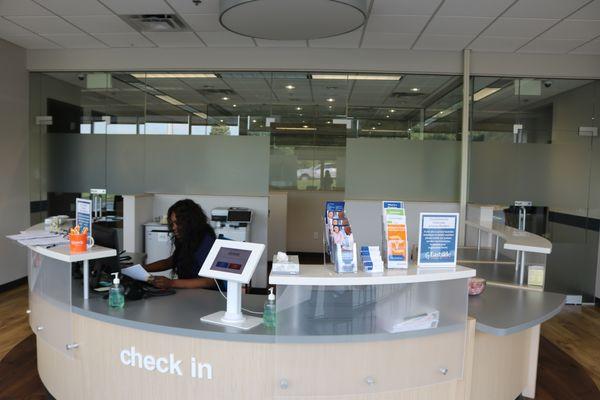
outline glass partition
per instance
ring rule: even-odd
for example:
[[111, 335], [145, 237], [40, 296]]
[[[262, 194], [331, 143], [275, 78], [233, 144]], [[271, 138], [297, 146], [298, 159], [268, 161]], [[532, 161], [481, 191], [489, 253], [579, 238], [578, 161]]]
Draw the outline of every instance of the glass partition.
[[598, 198], [594, 197], [597, 192], [598, 137], [597, 133], [600, 108], [600, 82], [587, 80], [532, 78], [473, 77], [471, 128], [472, 132], [469, 184], [469, 201], [473, 203], [498, 204], [505, 207], [504, 217], [509, 224], [516, 224], [515, 209], [509, 207], [517, 200], [531, 200], [535, 208], [528, 209], [529, 215], [525, 229], [547, 237], [553, 243], [553, 249], [547, 260], [546, 290], [582, 296], [583, 301], [593, 301], [598, 251]]
[[[463, 360], [467, 311], [466, 278], [446, 281], [388, 285], [342, 286], [311, 286], [277, 285], [277, 316], [274, 378], [277, 396], [281, 398], [291, 398], [317, 396], [339, 396], [401, 390], [413, 387], [430, 385], [461, 378], [463, 373]], [[390, 368], [390, 360], [404, 360]], [[311, 368], [299, 368], [307, 363]], [[322, 360], [316, 364], [309, 360]]]

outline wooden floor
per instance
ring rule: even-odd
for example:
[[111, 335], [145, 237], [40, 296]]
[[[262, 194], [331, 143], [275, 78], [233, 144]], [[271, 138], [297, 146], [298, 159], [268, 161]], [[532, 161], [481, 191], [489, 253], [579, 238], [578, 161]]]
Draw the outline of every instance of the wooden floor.
[[568, 354], [582, 366], [600, 389], [600, 307], [588, 306], [565, 306], [561, 313], [546, 323], [542, 324], [542, 335], [559, 348]]
[[2, 360], [7, 353], [20, 342], [32, 333], [28, 324], [28, 316], [26, 313], [28, 306], [28, 286], [25, 284], [14, 289], [0, 293], [0, 360]]
[[[566, 306], [560, 314], [542, 325], [542, 338], [540, 342], [540, 351], [536, 400], [600, 400], [600, 308], [592, 306]], [[37, 374], [35, 350], [35, 337], [28, 326], [27, 307], [27, 284], [0, 294], [0, 400], [33, 399], [48, 399], [46, 392]]]

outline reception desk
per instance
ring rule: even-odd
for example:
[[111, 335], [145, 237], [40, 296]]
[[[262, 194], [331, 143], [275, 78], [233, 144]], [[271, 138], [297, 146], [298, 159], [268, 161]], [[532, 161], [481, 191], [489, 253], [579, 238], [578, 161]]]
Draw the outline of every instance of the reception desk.
[[[57, 399], [250, 399], [320, 398], [337, 399], [515, 399], [520, 393], [533, 397], [536, 373], [539, 324], [557, 313], [564, 303], [564, 295], [490, 286], [480, 297], [466, 298], [466, 281], [472, 270], [459, 267], [455, 271], [424, 274], [415, 269], [400, 273], [383, 283], [374, 277], [357, 285], [343, 280], [329, 284], [307, 281], [300, 285], [296, 282], [272, 279], [277, 285], [277, 328], [271, 329], [260, 326], [248, 331], [202, 323], [200, 317], [225, 308], [225, 300], [217, 290], [179, 290], [175, 295], [128, 302], [123, 309], [110, 309], [102, 295], [92, 292], [88, 299], [84, 299], [80, 280], [71, 280], [71, 264], [54, 257], [47, 251], [32, 247], [30, 254], [30, 323], [37, 336], [38, 372], [46, 388]], [[431, 329], [403, 330], [402, 320], [386, 316], [402, 316], [408, 307], [411, 314], [439, 311], [439, 322]], [[261, 311], [266, 296], [244, 295], [243, 308]], [[324, 266], [301, 269], [310, 273], [328, 273]]]

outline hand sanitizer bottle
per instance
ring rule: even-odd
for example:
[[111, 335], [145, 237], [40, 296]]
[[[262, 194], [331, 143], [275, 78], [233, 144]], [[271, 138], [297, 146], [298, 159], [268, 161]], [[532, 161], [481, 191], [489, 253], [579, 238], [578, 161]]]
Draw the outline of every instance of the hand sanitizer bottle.
[[263, 323], [266, 327], [271, 328], [275, 328], [276, 324], [276, 311], [275, 296], [273, 293], [273, 289], [272, 286], [269, 290], [269, 294], [266, 301], [264, 306], [263, 319]]
[[125, 301], [124, 293], [124, 289], [122, 285], [120, 285], [120, 281], [118, 277], [118, 273], [114, 273], [110, 274], [115, 276], [113, 280], [113, 284], [109, 290], [109, 307], [113, 308], [117, 308], [119, 309], [123, 308]]

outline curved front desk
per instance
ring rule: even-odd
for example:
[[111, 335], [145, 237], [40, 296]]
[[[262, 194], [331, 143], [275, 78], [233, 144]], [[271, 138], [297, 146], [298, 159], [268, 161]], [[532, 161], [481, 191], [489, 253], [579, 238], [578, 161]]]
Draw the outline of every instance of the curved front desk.
[[[520, 297], [519, 307], [526, 310], [524, 318], [511, 318], [511, 314], [502, 315], [501, 297], [515, 297], [516, 289], [492, 287], [477, 299], [478, 320], [466, 316], [469, 301], [464, 293], [468, 269], [459, 269], [454, 279], [431, 281], [420, 277], [418, 282], [385, 284], [314, 286], [278, 285], [278, 327], [270, 330], [262, 326], [246, 331], [202, 323], [200, 317], [225, 308], [225, 300], [217, 290], [180, 290], [175, 295], [128, 302], [122, 310], [109, 309], [101, 294], [91, 292], [89, 300], [83, 298], [80, 281], [71, 279], [71, 265], [30, 248], [30, 263], [30, 321], [37, 336], [38, 372], [46, 388], [57, 400], [102, 399], [259, 399], [310, 398], [347, 399], [511, 399], [535, 387], [539, 323], [561, 309], [564, 296], [534, 292]], [[424, 315], [433, 308], [440, 313], [436, 327], [415, 329], [405, 322]], [[243, 308], [262, 312], [265, 296], [245, 295]], [[496, 320], [487, 315], [487, 308], [500, 314]], [[389, 315], [403, 316], [408, 312], [412, 318], [380, 318]], [[493, 300], [493, 308], [485, 300], [489, 294]], [[518, 312], [511, 303], [509, 313]]]

